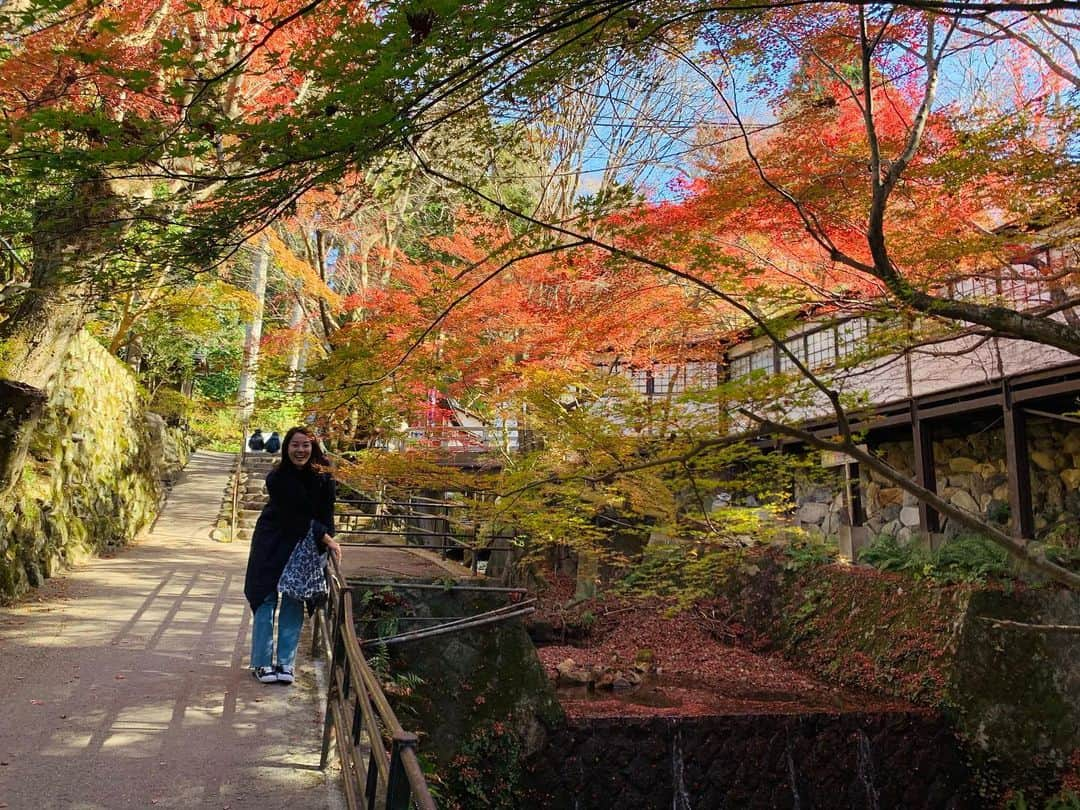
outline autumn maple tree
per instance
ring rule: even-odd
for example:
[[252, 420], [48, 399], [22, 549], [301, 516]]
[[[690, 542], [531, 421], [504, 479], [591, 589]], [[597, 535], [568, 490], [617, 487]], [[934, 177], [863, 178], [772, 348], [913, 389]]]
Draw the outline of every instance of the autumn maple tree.
[[[290, 278], [289, 347], [304, 324], [316, 337], [321, 361], [308, 367], [309, 391], [321, 408], [348, 413], [351, 402], [392, 403], [368, 427], [406, 412], [434, 390], [497, 410], [526, 388], [530, 373], [586, 372], [596, 363], [692, 362], [719, 349], [715, 336], [753, 327], [783, 343], [784, 315], [807, 306], [836, 311], [868, 297], [921, 322], [1032, 341], [1080, 353], [1069, 265], [1051, 268], [1060, 316], [947, 294], [951, 278], [991, 273], [1024, 244], [1023, 230], [1075, 216], [1076, 49], [1073, 1], [952, 3], [924, 0], [876, 6], [836, 4], [569, 4], [495, 0], [482, 3], [386, 4], [373, 13], [349, 3], [153, 4], [24, 4], [5, 12], [3, 187], [8, 252], [27, 266], [14, 274], [34, 291], [6, 284], [2, 371], [13, 405], [4, 437], [20, 436], [71, 330], [84, 323], [89, 299], [147, 277], [209, 269], [249, 241]], [[726, 441], [727, 431], [757, 417], [758, 430], [799, 430], [764, 411], [731, 412], [720, 405], [752, 393], [737, 386], [707, 394], [714, 414], [685, 432], [688, 445]], [[791, 358], [809, 393], [834, 405], [842, 448], [853, 451], [844, 402], [828, 380]], [[638, 204], [632, 164], [657, 159], [674, 174], [649, 203]], [[660, 152], [624, 134], [649, 128], [672, 138]], [[647, 446], [612, 458], [601, 479], [635, 463], [630, 457], [663, 450]], [[614, 159], [595, 185], [581, 177], [594, 171], [600, 141]], [[995, 538], [1023, 557], [1025, 547], [1004, 536]], [[685, 147], [685, 164], [674, 163], [676, 140]]]
[[[83, 3], [39, 4], [31, 2], [4, 9], [5, 44], [0, 56], [0, 99], [5, 111], [0, 150], [5, 170], [1, 205], [9, 227], [3, 247], [20, 269], [4, 287], [5, 311], [0, 326], [0, 370], [5, 402], [0, 459], [0, 490], [12, 483], [47, 387], [65, 354], [71, 336], [87, 322], [98, 299], [145, 289], [143, 304], [178, 279], [207, 270], [222, 253], [176, 248], [191, 230], [183, 221], [219, 191], [240, 146], [244, 127], [274, 119], [305, 92], [300, 73], [284, 69], [290, 47], [327, 29], [311, 14], [285, 33], [284, 24], [300, 5], [255, 3], [242, 10], [229, 4], [145, 3]], [[119, 328], [125, 332], [136, 309], [127, 307]]]

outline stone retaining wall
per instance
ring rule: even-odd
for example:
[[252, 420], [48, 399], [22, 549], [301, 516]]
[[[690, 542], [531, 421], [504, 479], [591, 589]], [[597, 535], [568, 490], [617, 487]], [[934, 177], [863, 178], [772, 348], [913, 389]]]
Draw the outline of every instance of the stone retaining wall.
[[84, 333], [75, 338], [70, 352], [48, 393], [47, 407], [31, 439], [30, 450], [18, 483], [0, 505], [0, 600], [14, 599], [73, 561], [131, 541], [157, 514], [163, 489], [186, 462], [189, 448], [180, 431], [166, 427], [160, 416], [146, 413], [134, 376], [90, 336]]
[[739, 625], [755, 648], [780, 651], [788, 660], [830, 682], [904, 698], [942, 712], [959, 738], [963, 757], [974, 770], [972, 789], [989, 808], [1009, 789], [1022, 789], [1029, 800], [1043, 799], [1057, 790], [1064, 775], [1080, 761], [1080, 644], [1075, 633], [1046, 632], [1038, 626], [1080, 624], [1080, 595], [1055, 585], [1038, 588], [938, 584], [890, 573], [842, 565], [817, 566], [791, 571], [781, 555], [759, 553], [725, 579], [720, 607], [726, 606], [729, 625]]
[[543, 754], [529, 762], [526, 781], [531, 791], [525, 806], [607, 810], [611, 808], [737, 808], [741, 810], [791, 808], [826, 810], [830, 808], [949, 808], [956, 809], [979, 806], [965, 798], [966, 772], [954, 740], [945, 723], [932, 714], [899, 713], [888, 715], [838, 714], [727, 716], [687, 718], [623, 718], [576, 720], [552, 736]]

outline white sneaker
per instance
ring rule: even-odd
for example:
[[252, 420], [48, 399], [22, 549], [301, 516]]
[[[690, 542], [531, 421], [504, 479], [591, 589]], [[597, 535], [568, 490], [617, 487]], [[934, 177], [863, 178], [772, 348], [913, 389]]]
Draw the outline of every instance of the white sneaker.
[[277, 682], [279, 679], [278, 674], [273, 667], [266, 666], [256, 668], [252, 670], [252, 674], [255, 679], [264, 684]]
[[294, 667], [290, 666], [279, 666], [276, 669], [276, 680], [280, 683], [291, 684], [295, 681], [294, 672]]

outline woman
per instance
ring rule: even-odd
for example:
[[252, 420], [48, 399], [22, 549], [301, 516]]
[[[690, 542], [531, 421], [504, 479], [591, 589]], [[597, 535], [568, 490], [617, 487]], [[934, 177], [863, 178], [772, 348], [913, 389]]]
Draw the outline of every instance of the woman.
[[[315, 529], [316, 543], [320, 551], [327, 551], [340, 562], [341, 546], [332, 538], [335, 485], [329, 470], [329, 464], [312, 432], [306, 427], [294, 427], [287, 432], [281, 448], [282, 459], [265, 477], [269, 500], [262, 510], [253, 532], [245, 581], [244, 593], [253, 611], [251, 667], [255, 678], [263, 683], [293, 683], [295, 658], [304, 617], [304, 603], [282, 594], [279, 612], [277, 584], [293, 550], [311, 529]], [[277, 615], [277, 656], [274, 662], [274, 627], [275, 611]]]

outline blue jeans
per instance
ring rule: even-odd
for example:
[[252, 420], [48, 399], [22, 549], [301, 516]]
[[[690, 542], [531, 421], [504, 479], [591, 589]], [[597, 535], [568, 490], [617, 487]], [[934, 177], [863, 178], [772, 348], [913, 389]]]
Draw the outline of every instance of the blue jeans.
[[[282, 594], [280, 611], [278, 612], [277, 649], [277, 666], [294, 666], [300, 634], [304, 619], [304, 603]], [[269, 667], [274, 665], [274, 642], [273, 633], [275, 613], [278, 601], [278, 593], [271, 593], [255, 611], [252, 628], [251, 668]]]

